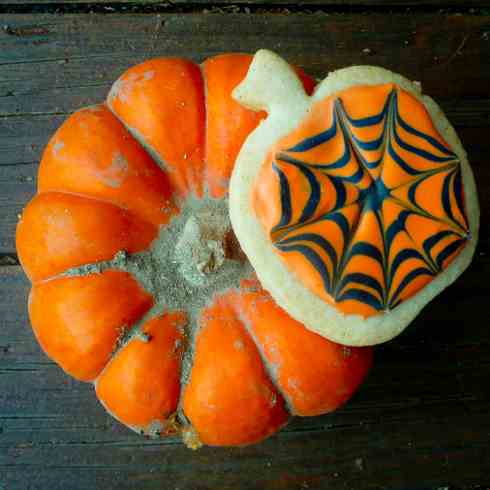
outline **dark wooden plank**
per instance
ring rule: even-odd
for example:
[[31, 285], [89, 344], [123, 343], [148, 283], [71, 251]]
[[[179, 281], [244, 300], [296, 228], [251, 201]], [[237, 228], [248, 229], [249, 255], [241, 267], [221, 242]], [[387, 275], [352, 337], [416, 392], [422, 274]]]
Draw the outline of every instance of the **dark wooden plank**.
[[[263, 47], [275, 50], [292, 62], [305, 67], [313, 76], [323, 76], [329, 70], [352, 64], [378, 64], [401, 72], [414, 79], [422, 81], [427, 92], [437, 98], [477, 97], [487, 99], [490, 76], [490, 16], [432, 14], [392, 15], [389, 20], [382, 14], [290, 15], [157, 14], [149, 15], [4, 15], [1, 22], [7, 27], [0, 31], [0, 62], [2, 86], [0, 94], [9, 97], [50, 98], [49, 90], [54, 90], [52, 111], [62, 87], [80, 85], [85, 91], [111, 81], [130, 65], [152, 56], [173, 55], [184, 56], [197, 60], [226, 51], [240, 51], [253, 52]], [[11, 32], [26, 32], [20, 36]]]
[[367, 63], [387, 66], [423, 83], [426, 92], [437, 98], [460, 133], [477, 173], [483, 205], [483, 234], [488, 238], [489, 182], [487, 156], [490, 152], [490, 140], [481, 136], [488, 133], [490, 117], [488, 90], [490, 83], [490, 16], [452, 15], [392, 15], [387, 23], [385, 15], [220, 15], [83, 15], [4, 15], [1, 22], [7, 27], [0, 31], [0, 191], [0, 253], [14, 253], [14, 235], [17, 216], [34, 191], [37, 162], [48, 139], [69, 113], [83, 106], [103, 100], [113, 81], [130, 66], [152, 56], [172, 55], [189, 57], [197, 61], [227, 50], [252, 52], [261, 47], [270, 47], [319, 78], [333, 68], [352, 64]]
[[133, 7], [156, 6], [174, 8], [182, 5], [191, 4], [196, 7], [213, 7], [254, 6], [291, 6], [295, 8], [306, 6], [322, 7], [334, 6], [348, 9], [353, 6], [370, 7], [424, 7], [424, 6], [437, 8], [458, 7], [465, 9], [469, 7], [485, 7], [490, 5], [489, 0], [369, 0], [329, 0], [300, 0], [296, 2], [289, 0], [178, 0], [167, 1], [163, 0], [64, 0], [60, 2], [54, 2], [50, 0], [8, 0], [9, 5], [36, 5], [36, 6], [53, 4], [62, 5], [76, 4], [80, 6], [89, 5], [93, 7], [98, 5], [109, 6], [106, 11], [118, 10], [118, 6], [129, 5]]
[[132, 489], [218, 489], [387, 488], [463, 488], [488, 482], [486, 469], [490, 466], [490, 402], [488, 350], [490, 346], [488, 321], [475, 321], [477, 314], [486, 311], [490, 287], [480, 279], [490, 272], [490, 258], [480, 255], [464, 277], [433, 302], [404, 334], [393, 341], [376, 349], [376, 365], [362, 389], [346, 407], [328, 416], [293, 420], [291, 425], [269, 441], [248, 448], [232, 449], [205, 448], [195, 452], [188, 451], [176, 438], [158, 441], [145, 440], [127, 430], [106, 414], [96, 400], [90, 385], [79, 383], [64, 375], [39, 349], [29, 327], [25, 304], [29, 285], [19, 267], [0, 267], [0, 309], [1, 315], [0, 370], [0, 481], [7, 489], [125, 488]]

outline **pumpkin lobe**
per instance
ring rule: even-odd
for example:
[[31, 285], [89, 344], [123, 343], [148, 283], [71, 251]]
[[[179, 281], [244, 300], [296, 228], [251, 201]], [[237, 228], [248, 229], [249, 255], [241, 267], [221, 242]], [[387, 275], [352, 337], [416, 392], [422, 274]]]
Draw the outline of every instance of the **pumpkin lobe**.
[[146, 322], [142, 327], [140, 335], [134, 335], [110, 362], [96, 382], [97, 395], [107, 409], [117, 418], [134, 429], [155, 436], [172, 433], [176, 427], [174, 414], [178, 404], [180, 388], [180, 366], [184, 343], [183, 330], [187, 320], [182, 313], [166, 313]]
[[215, 298], [212, 304], [202, 310], [199, 322], [200, 329], [196, 334], [195, 361], [191, 371], [188, 383], [184, 390], [183, 409], [195, 429], [201, 442], [211, 445], [242, 445], [254, 443], [272, 434], [288, 421], [289, 415], [283, 398], [270, 379], [266, 371], [256, 345], [248, 334], [242, 321], [235, 311], [233, 293], [228, 292]]

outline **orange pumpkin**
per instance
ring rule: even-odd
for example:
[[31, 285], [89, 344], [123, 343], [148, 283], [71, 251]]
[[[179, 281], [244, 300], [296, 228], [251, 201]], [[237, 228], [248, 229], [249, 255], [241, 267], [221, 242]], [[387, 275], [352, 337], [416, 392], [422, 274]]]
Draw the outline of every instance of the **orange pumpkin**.
[[[153, 59], [130, 69], [114, 84], [106, 103], [77, 111], [61, 126], [46, 148], [39, 171], [38, 193], [24, 210], [17, 229], [17, 247], [21, 263], [33, 284], [29, 300], [29, 312], [34, 332], [45, 352], [71, 376], [94, 384], [100, 401], [113, 416], [134, 430], [153, 436], [181, 431], [189, 446], [250, 444], [271, 435], [287, 422], [290, 414], [304, 416], [330, 412], [346, 401], [364, 379], [373, 357], [370, 348], [346, 348], [310, 332], [284, 312], [261, 287], [232, 234], [227, 211], [228, 182], [235, 159], [244, 140], [266, 115], [246, 110], [232, 100], [230, 93], [245, 75], [252, 59], [249, 55], [230, 54], [209, 59], [199, 66], [181, 58]], [[300, 72], [306, 90], [311, 93], [314, 82]]]

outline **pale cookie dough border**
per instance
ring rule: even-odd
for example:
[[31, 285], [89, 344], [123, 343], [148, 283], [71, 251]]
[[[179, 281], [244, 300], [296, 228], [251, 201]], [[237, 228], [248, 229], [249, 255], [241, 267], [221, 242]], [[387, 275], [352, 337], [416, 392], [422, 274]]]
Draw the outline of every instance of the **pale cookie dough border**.
[[[256, 272], [264, 288], [268, 290], [280, 306], [308, 328], [333, 341], [352, 346], [372, 345], [388, 341], [404, 330], [426, 304], [456, 279], [470, 264], [477, 243], [479, 223], [479, 208], [475, 180], [464, 149], [455, 131], [437, 104], [430, 98], [421, 94], [419, 86], [400, 75], [379, 67], [369, 66], [355, 66], [334, 71], [318, 85], [311, 97], [306, 95], [299, 80], [288, 64], [277, 55], [267, 50], [261, 50], [255, 56], [246, 78], [235, 90], [233, 96], [240, 104], [255, 110], [266, 110], [269, 115], [248, 137], [240, 152], [235, 165], [230, 184], [230, 213], [232, 225], [239, 241]], [[392, 310], [367, 318], [356, 315], [346, 315], [326, 303], [303, 285], [290, 271], [274, 251], [263, 227], [254, 214], [250, 204], [250, 193], [256, 177], [272, 144], [288, 134], [300, 123], [311, 109], [312, 104], [332, 94], [356, 85], [373, 85], [395, 83], [421, 101], [429, 112], [437, 129], [460, 159], [467, 211], [471, 236], [464, 249], [448, 268], [414, 296]]]

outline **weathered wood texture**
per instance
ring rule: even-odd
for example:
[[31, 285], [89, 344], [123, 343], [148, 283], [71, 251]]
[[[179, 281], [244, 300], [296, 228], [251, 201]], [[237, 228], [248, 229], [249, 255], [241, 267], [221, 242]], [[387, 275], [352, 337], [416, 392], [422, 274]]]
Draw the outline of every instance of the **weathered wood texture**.
[[362, 63], [377, 64], [399, 71], [413, 79], [422, 81], [425, 91], [439, 101], [458, 130], [475, 169], [480, 185], [483, 215], [483, 236], [488, 238], [490, 218], [490, 167], [486, 164], [490, 150], [490, 139], [483, 136], [490, 131], [490, 16], [471, 16], [434, 14], [408, 15], [305, 15], [160, 14], [149, 15], [3, 15], [0, 33], [0, 206], [0, 253], [14, 253], [14, 232], [18, 214], [34, 190], [38, 162], [49, 137], [69, 113], [83, 106], [103, 100], [114, 80], [130, 66], [150, 57], [166, 55], [186, 56], [197, 61], [224, 51], [254, 51], [261, 47], [270, 47], [318, 78], [337, 67]]
[[403, 7], [407, 6], [412, 7], [437, 7], [444, 8], [449, 7], [466, 9], [470, 7], [486, 7], [490, 5], [490, 0], [372, 0], [300, 0], [298, 1], [286, 0], [175, 0], [65, 0], [62, 2], [53, 2], [53, 0], [9, 0], [4, 4], [15, 5], [46, 5], [50, 4], [67, 5], [73, 4], [82, 5], [107, 5], [111, 6], [126, 5], [130, 5], [135, 7], [146, 6], [151, 6], [172, 7], [186, 5], [200, 6], [204, 7], [209, 6], [214, 7], [239, 5], [262, 6], [292, 6], [295, 8], [309, 6], [319, 7], [326, 6], [340, 7], [349, 9], [354, 6], [369, 7]]
[[461, 279], [429, 306], [407, 332], [392, 342], [377, 348], [375, 367], [362, 389], [346, 407], [329, 416], [296, 420], [286, 429], [265, 443], [242, 449], [205, 448], [192, 453], [176, 440], [146, 441], [125, 429], [106, 414], [96, 400], [91, 386], [76, 382], [65, 375], [42, 354], [29, 328], [25, 307], [28, 284], [19, 267], [0, 267], [0, 309], [2, 316], [0, 353], [0, 486], [9, 489], [83, 489], [87, 488], [170, 489], [348, 489], [391, 488], [395, 489], [460, 488], [489, 482], [490, 452], [490, 392], [488, 380], [490, 376], [488, 317], [475, 317], [476, 312], [486, 312], [490, 288], [481, 278], [490, 272], [490, 259], [480, 255]]
[[14, 239], [15, 218], [35, 190], [37, 163], [50, 135], [74, 109], [102, 100], [114, 80], [129, 66], [152, 56], [177, 55], [199, 60], [223, 51], [252, 51], [264, 46], [275, 50], [317, 77], [334, 68], [357, 63], [381, 64], [422, 82], [426, 91], [440, 102], [459, 131], [475, 169], [482, 203], [482, 240], [474, 263], [459, 281], [428, 306], [405, 334], [376, 349], [376, 365], [364, 387], [346, 407], [329, 416], [295, 420], [287, 429], [263, 444], [234, 450], [207, 448], [191, 453], [176, 439], [149, 442], [128, 431], [106, 414], [96, 400], [91, 387], [66, 377], [40, 350], [29, 327], [26, 311], [27, 281], [18, 266], [0, 266], [0, 489], [178, 489], [182, 490], [299, 489], [390, 489], [490, 488], [490, 363], [489, 359], [490, 335], [488, 310], [490, 262], [490, 171], [487, 163], [490, 147], [490, 17], [466, 15], [233, 15], [164, 14], [153, 15], [2, 15], [0, 34], [0, 254], [15, 254]]

